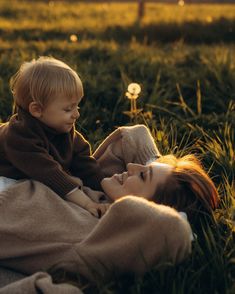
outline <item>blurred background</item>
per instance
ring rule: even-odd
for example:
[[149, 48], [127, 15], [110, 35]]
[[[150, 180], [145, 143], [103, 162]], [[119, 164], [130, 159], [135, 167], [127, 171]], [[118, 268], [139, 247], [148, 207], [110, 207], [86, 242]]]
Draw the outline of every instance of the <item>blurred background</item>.
[[[102, 285], [90, 292], [86, 289], [85, 293], [222, 293], [230, 294], [235, 293], [234, 206], [234, 194], [235, 146], [234, 142], [235, 108], [235, 1], [202, 1], [198, 0], [134, 1], [30, 1], [0, 0], [0, 122], [6, 122], [12, 113], [12, 94], [9, 88], [9, 80], [23, 62], [45, 55], [61, 59], [77, 71], [83, 81], [85, 95], [80, 105], [82, 113], [76, 126], [92, 144], [93, 150], [112, 131], [118, 126], [143, 123], [149, 127], [162, 154], [172, 153], [182, 155], [192, 152], [202, 158], [203, 163], [215, 182], [221, 196], [221, 205], [216, 213], [217, 225], [212, 225], [209, 221], [197, 233], [199, 237], [194, 247], [192, 257], [179, 267], [167, 267], [160, 270], [156, 269], [142, 279], [111, 282], [107, 285]], [[140, 85], [141, 91], [137, 100], [137, 113], [130, 113], [130, 101], [126, 96], [128, 85], [134, 82]]]
[[[160, 115], [166, 117], [167, 113], [156, 107], [165, 107], [173, 111], [176, 116], [186, 113], [177, 104], [182, 96], [192, 111], [186, 112], [192, 118], [192, 113], [199, 113], [206, 116], [215, 113], [223, 118], [235, 94], [234, 71], [235, 11], [232, 1], [182, 1], [55, 1], [14, 1], [0, 0], [0, 117], [4, 122], [10, 116], [12, 104], [12, 96], [9, 90], [9, 79], [23, 62], [42, 55], [50, 55], [62, 59], [78, 71], [84, 83], [85, 96], [82, 102], [80, 125], [89, 136], [89, 131], [94, 132], [97, 128], [106, 133], [112, 130], [115, 126], [129, 122], [129, 117], [122, 112], [129, 109], [129, 100], [124, 96], [129, 82], [136, 82], [141, 85], [142, 91], [138, 100], [138, 107], [143, 108], [145, 112], [158, 120]], [[201, 107], [197, 98], [201, 94]], [[151, 124], [155, 124], [155, 120], [151, 120]]]

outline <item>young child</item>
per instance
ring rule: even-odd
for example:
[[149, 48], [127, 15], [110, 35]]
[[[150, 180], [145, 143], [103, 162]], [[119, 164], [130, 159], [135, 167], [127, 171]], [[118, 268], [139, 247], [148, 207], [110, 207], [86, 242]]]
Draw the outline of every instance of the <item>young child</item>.
[[84, 184], [95, 190], [101, 190], [100, 182], [104, 176], [96, 160], [91, 154], [90, 145], [79, 132], [75, 130], [74, 124], [80, 115], [78, 106], [83, 96], [83, 88], [82, 83], [77, 73], [67, 65], [61, 61], [50, 57], [40, 57], [39, 59], [23, 63], [19, 70], [11, 80], [11, 87], [16, 107], [16, 114], [12, 116], [8, 122], [0, 126], [0, 176], [17, 180], [22, 179], [33, 179], [39, 181], [49, 187], [57, 194], [66, 200], [73, 202], [87, 210], [95, 216], [105, 213], [108, 205], [93, 202], [84, 192], [75, 177], [81, 178]]

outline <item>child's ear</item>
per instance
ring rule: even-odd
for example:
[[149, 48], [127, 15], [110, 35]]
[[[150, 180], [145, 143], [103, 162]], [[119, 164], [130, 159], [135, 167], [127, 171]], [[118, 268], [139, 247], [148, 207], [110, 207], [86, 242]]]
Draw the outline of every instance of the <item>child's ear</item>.
[[42, 106], [38, 103], [34, 101], [32, 101], [29, 105], [29, 112], [32, 116], [36, 118], [40, 118], [42, 114]]

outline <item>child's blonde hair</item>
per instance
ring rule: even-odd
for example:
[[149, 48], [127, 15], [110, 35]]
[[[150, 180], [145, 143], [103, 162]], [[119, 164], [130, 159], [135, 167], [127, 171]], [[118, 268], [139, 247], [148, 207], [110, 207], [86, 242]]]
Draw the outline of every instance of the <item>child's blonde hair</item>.
[[83, 88], [82, 83], [77, 73], [73, 70], [65, 63], [52, 57], [44, 57], [41, 57], [36, 60], [34, 59], [30, 62], [26, 62], [22, 64], [18, 72], [11, 78], [10, 85], [16, 106], [19, 106], [28, 111], [29, 104], [34, 101], [38, 103], [43, 108], [47, 106], [49, 102], [53, 101], [57, 96], [62, 95], [69, 99], [75, 97], [83, 98]]
[[165, 184], [160, 186], [155, 193], [153, 200], [159, 203], [171, 206], [180, 211], [185, 211], [189, 217], [189, 219], [193, 221], [199, 213], [211, 212], [218, 206], [219, 198], [217, 190], [214, 184], [203, 168], [200, 161], [193, 155], [187, 155], [181, 158], [177, 158], [173, 155], [167, 155], [159, 158], [157, 161], [171, 165], [173, 168]]

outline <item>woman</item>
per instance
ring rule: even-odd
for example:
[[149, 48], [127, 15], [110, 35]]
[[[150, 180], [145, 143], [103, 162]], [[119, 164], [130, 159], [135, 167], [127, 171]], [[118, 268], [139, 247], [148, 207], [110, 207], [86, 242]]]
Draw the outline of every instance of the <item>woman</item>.
[[[140, 196], [157, 203], [167, 205], [173, 207], [177, 210], [186, 212], [192, 222], [199, 213], [211, 213], [218, 205], [219, 199], [217, 191], [214, 184], [203, 168], [200, 161], [194, 155], [190, 154], [179, 158], [173, 155], [169, 155], [161, 156], [148, 129], [142, 125], [138, 125], [133, 127], [122, 127], [113, 132], [98, 149], [94, 154], [97, 158], [106, 174], [109, 176], [102, 181], [102, 188], [112, 201], [114, 201], [126, 195], [131, 195]], [[108, 160], [110, 156], [115, 164], [115, 168], [111, 168]], [[117, 168], [119, 173], [114, 173]]]
[[195, 216], [200, 213], [206, 212], [210, 212], [216, 208], [218, 204], [218, 193], [212, 181], [201, 166], [200, 162], [194, 155], [188, 155], [181, 158], [177, 158], [173, 155], [161, 156], [158, 160], [157, 160], [147, 165], [136, 164], [132, 163], [127, 164], [127, 171], [120, 174], [114, 174], [112, 177], [106, 178], [102, 181], [102, 186], [106, 194], [114, 201], [126, 195], [131, 195], [140, 196], [146, 199], [151, 200], [159, 204], [163, 204], [173, 207], [177, 210], [186, 212], [191, 221], [194, 221]]
[[[49, 276], [43, 276], [45, 283], [37, 281], [43, 278], [37, 272], [42, 269], [46, 271], [53, 266], [63, 268], [68, 271], [77, 272], [94, 282], [97, 278], [107, 280], [114, 274], [119, 275], [125, 273], [143, 274], [153, 266], [162, 263], [169, 262], [176, 264], [185, 259], [191, 253], [191, 229], [189, 223], [174, 209], [168, 206], [156, 204], [147, 200], [153, 200], [159, 203], [163, 203], [187, 211], [193, 217], [195, 209], [202, 207], [210, 211], [217, 205], [218, 197], [213, 184], [197, 162], [192, 161], [192, 156], [177, 161], [173, 156], [161, 157], [152, 137], [146, 127], [139, 125], [133, 127], [122, 127], [113, 132], [99, 147], [94, 154], [107, 176], [102, 182], [102, 187], [109, 198], [115, 201], [101, 219], [96, 218], [83, 209], [54, 195], [53, 191], [38, 182], [32, 181], [25, 181], [14, 185], [0, 194], [0, 199], [2, 203], [0, 207], [0, 265], [27, 274], [35, 274], [28, 278], [19, 281], [17, 287], [30, 287], [31, 294], [39, 284], [49, 291], [48, 285], [53, 286]], [[84, 191], [92, 198], [97, 201], [103, 200], [101, 193], [84, 187]], [[14, 287], [13, 283], [7, 287]]]

